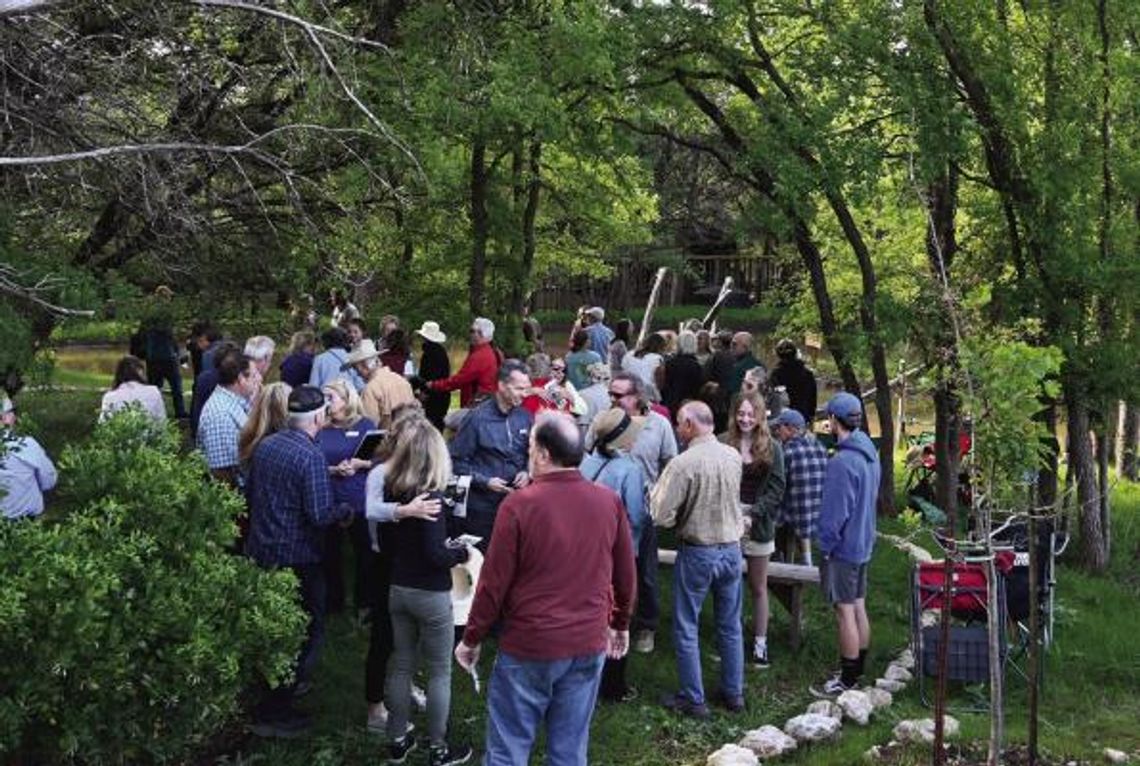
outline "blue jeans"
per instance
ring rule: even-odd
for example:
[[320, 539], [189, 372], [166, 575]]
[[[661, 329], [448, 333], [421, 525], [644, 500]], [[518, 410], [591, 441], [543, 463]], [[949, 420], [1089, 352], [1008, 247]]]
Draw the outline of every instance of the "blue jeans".
[[701, 607], [708, 593], [712, 591], [718, 648], [721, 658], [721, 691], [726, 697], [737, 698], [743, 695], [743, 645], [741, 621], [742, 597], [741, 550], [738, 541], [714, 546], [697, 546], [682, 544], [677, 553], [674, 574], [674, 636], [681, 694], [694, 704], [705, 704], [700, 660], [699, 633]]
[[552, 661], [530, 661], [518, 659], [500, 650], [494, 664], [489, 687], [489, 713], [484, 766], [526, 766], [539, 725], [545, 720], [547, 747], [546, 766], [586, 766], [590, 723], [596, 699], [604, 655], [599, 654]]

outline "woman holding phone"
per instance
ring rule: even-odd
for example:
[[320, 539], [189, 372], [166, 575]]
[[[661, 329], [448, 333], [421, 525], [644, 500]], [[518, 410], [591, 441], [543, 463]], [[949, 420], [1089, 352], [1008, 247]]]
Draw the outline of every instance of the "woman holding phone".
[[[367, 587], [369, 579], [367, 567], [369, 544], [365, 513], [365, 491], [368, 471], [372, 466], [372, 460], [356, 457], [357, 450], [367, 434], [376, 429], [376, 424], [364, 415], [360, 397], [352, 386], [341, 377], [327, 383], [322, 389], [328, 405], [328, 422], [316, 439], [327, 461], [335, 502], [348, 504], [354, 512], [349, 532], [356, 555], [354, 598], [359, 617], [364, 618], [372, 599]], [[338, 525], [332, 525], [326, 530], [325, 568], [327, 587], [327, 612], [334, 613], [343, 610], [347, 598], [344, 578], [343, 539], [346, 531]]]

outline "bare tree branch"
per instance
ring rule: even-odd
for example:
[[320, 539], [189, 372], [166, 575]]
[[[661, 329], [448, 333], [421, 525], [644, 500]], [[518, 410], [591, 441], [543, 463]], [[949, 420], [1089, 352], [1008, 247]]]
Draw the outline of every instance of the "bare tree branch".
[[390, 53], [389, 47], [378, 41], [352, 36], [334, 29], [311, 22], [300, 17], [277, 10], [266, 6], [234, 0], [189, 0], [192, 4], [207, 7], [214, 7], [234, 9], [258, 13], [282, 20], [298, 26], [304, 29], [309, 33], [320, 32], [359, 46], [368, 47]]
[[5, 293], [28, 301], [53, 314], [60, 316], [69, 316], [90, 317], [94, 316], [94, 311], [68, 308], [56, 304], [48, 300], [44, 295], [61, 285], [62, 280], [48, 276], [43, 277], [33, 284], [25, 284], [23, 280], [24, 276], [8, 264], [0, 263], [0, 293]]
[[375, 136], [371, 132], [353, 128], [331, 128], [319, 125], [298, 123], [276, 127], [243, 144], [237, 145], [224, 145], [187, 142], [163, 142], [139, 144], [126, 144], [67, 153], [22, 157], [0, 156], [0, 167], [46, 165], [101, 159], [123, 155], [178, 152], [201, 152], [226, 155], [249, 155], [275, 167], [280, 167], [279, 161], [256, 149], [257, 145], [277, 134], [289, 131], [303, 130], [339, 134], [353, 134], [367, 136]]

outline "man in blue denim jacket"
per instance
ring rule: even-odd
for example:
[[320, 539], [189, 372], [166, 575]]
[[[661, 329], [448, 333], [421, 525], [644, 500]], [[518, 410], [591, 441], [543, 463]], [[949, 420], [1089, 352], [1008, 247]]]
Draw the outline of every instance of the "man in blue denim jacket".
[[818, 696], [833, 696], [855, 687], [863, 671], [870, 638], [870, 628], [865, 606], [868, 567], [875, 539], [876, 507], [881, 468], [874, 444], [864, 431], [858, 430], [862, 423], [862, 408], [860, 399], [844, 391], [832, 398], [826, 408], [832, 432], [837, 438], [836, 452], [828, 462], [824, 483], [819, 528], [819, 542], [822, 558], [820, 576], [824, 597], [834, 608], [837, 617], [840, 655], [840, 673], [826, 681], [821, 690], [812, 689]]
[[468, 497], [466, 518], [458, 520], [457, 526], [465, 533], [481, 537], [478, 547], [485, 553], [489, 543], [498, 507], [508, 494], [527, 485], [531, 479], [527, 471], [529, 438], [533, 420], [529, 412], [519, 405], [530, 390], [531, 383], [524, 365], [516, 360], [507, 360], [500, 366], [496, 394], [474, 407], [467, 415], [449, 447], [455, 475], [470, 475], [472, 479]]

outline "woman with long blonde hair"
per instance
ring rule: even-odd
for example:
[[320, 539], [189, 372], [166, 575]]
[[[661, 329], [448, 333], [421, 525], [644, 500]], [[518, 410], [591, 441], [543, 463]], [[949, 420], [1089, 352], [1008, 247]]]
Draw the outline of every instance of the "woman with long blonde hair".
[[757, 391], [741, 393], [733, 402], [728, 430], [721, 439], [740, 452], [743, 462], [740, 495], [741, 508], [746, 517], [747, 536], [743, 543], [743, 551], [747, 562], [749, 586], [753, 602], [754, 647], [751, 660], [756, 668], [767, 668], [769, 664], [766, 636], [769, 614], [767, 583], [768, 560], [774, 549], [774, 533], [775, 521], [785, 488], [785, 475], [783, 453], [779, 444], [771, 435], [767, 424], [765, 403]]
[[[372, 467], [372, 459], [355, 457], [358, 447], [369, 431], [376, 429], [376, 424], [364, 416], [361, 399], [353, 386], [345, 378], [335, 378], [321, 387], [329, 407], [326, 424], [316, 437], [327, 462], [335, 503], [349, 505], [354, 511], [349, 533], [356, 555], [354, 598], [359, 617], [364, 617], [372, 601], [369, 590], [368, 553], [369, 544], [365, 513], [367, 471]], [[343, 546], [346, 531], [339, 525], [331, 525], [325, 529], [325, 548], [323, 562], [326, 579], [326, 612], [333, 613], [343, 611], [346, 600]]]
[[287, 383], [275, 382], [261, 388], [255, 399], [247, 420], [239, 435], [239, 459], [242, 466], [247, 466], [252, 459], [254, 451], [264, 438], [286, 427], [288, 418], [288, 398], [292, 388]]
[[[375, 457], [376, 464], [368, 473], [365, 504], [370, 548], [365, 558], [369, 563], [371, 602], [369, 645], [365, 664], [365, 693], [367, 704], [367, 727], [370, 732], [386, 733], [388, 714], [384, 701], [387, 671], [393, 648], [392, 627], [389, 604], [392, 564], [392, 542], [384, 543], [392, 522], [417, 517], [433, 522], [441, 510], [441, 503], [425, 492], [406, 503], [392, 502], [385, 490], [386, 464], [402, 441], [405, 430], [424, 420], [424, 412], [417, 402], [397, 406], [393, 409], [391, 426]], [[426, 703], [426, 695], [413, 685], [411, 694], [421, 710]]]
[[[392, 761], [401, 761], [415, 744], [407, 731], [411, 700], [411, 685], [418, 650], [427, 665], [427, 713], [431, 763], [461, 763], [470, 757], [471, 747], [447, 742], [454, 632], [451, 593], [451, 568], [468, 560], [470, 553], [468, 546], [448, 544], [448, 521], [413, 518], [386, 527], [382, 545], [391, 552], [392, 564], [389, 604], [393, 634], [393, 654], [385, 692], [388, 711], [387, 727]], [[406, 420], [391, 457], [385, 463], [386, 496], [404, 504], [428, 493], [432, 499], [441, 499], [451, 474], [451, 461], [443, 437], [425, 418], [417, 417]]]

